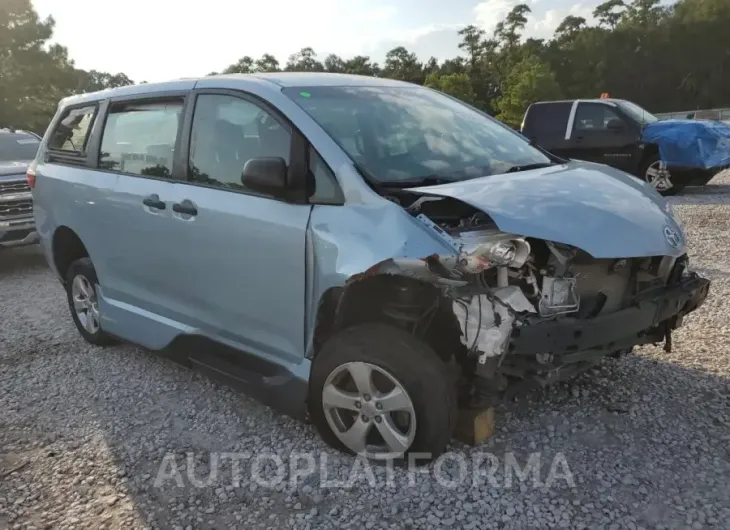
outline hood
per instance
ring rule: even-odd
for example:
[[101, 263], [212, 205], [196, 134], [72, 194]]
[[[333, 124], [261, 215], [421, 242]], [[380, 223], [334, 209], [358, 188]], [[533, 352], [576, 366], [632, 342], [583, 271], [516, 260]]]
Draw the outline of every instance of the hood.
[[11, 175], [16, 176], [24, 176], [31, 161], [0, 161], [0, 177], [3, 177]]
[[566, 164], [528, 171], [484, 177], [455, 183], [415, 188], [410, 190], [429, 195], [455, 198], [487, 213], [502, 231], [518, 235], [567, 244], [580, 248], [596, 258], [623, 258], [667, 255], [677, 257], [685, 253], [685, 243], [681, 229], [670, 213], [669, 205], [653, 188], [628, 174], [603, 165], [572, 161]]

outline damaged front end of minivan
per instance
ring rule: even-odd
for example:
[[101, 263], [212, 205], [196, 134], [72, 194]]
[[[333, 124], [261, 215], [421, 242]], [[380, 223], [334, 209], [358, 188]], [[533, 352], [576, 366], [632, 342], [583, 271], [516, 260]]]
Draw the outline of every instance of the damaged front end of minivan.
[[[689, 270], [680, 229], [665, 224], [659, 235], [668, 252], [643, 255], [628, 243], [626, 255], [596, 257], [583, 248], [562, 242], [502, 230], [494, 216], [475, 206], [475, 193], [459, 199], [435, 187], [427, 193], [402, 194], [394, 199], [424, 230], [442, 242], [443, 251], [419, 256], [395, 256], [380, 260], [366, 269], [351, 275], [332, 306], [333, 330], [366, 320], [381, 320], [393, 323], [423, 338], [447, 362], [459, 367], [462, 404], [481, 405], [525, 387], [540, 386], [569, 379], [595, 364], [606, 355], [617, 354], [638, 345], [664, 343], [666, 350], [671, 348], [672, 331], [680, 326], [684, 317], [699, 307], [708, 295], [709, 281]], [[648, 254], [661, 247], [648, 243]], [[608, 246], [617, 242], [604, 235]]]

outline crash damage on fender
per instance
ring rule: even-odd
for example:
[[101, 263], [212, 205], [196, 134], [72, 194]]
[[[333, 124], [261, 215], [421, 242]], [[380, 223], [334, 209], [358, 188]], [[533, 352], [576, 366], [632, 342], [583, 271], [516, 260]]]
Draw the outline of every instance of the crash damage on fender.
[[389, 256], [350, 276], [337, 308], [344, 313], [347, 306], [366, 306], [368, 298], [376, 296], [381, 313], [429, 341], [443, 358], [454, 358], [467, 382], [465, 392], [480, 403], [513, 387], [542, 385], [567, 379], [592, 366], [606, 355], [617, 354], [640, 344], [663, 343], [671, 350], [672, 331], [681, 325], [684, 317], [699, 307], [708, 295], [709, 281], [689, 270], [682, 232], [659, 195], [627, 175], [613, 175], [610, 169], [572, 163], [514, 175], [499, 175], [456, 183], [400, 190], [388, 198], [409, 214], [421, 238], [423, 230], [439, 243], [441, 250], [425, 255]]

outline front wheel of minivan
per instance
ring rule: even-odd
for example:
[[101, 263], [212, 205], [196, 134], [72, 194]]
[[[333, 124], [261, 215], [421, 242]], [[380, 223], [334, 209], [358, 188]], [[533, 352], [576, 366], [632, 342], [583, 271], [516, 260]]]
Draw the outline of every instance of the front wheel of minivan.
[[368, 323], [345, 329], [329, 339], [315, 358], [310, 379], [309, 406], [312, 419], [323, 439], [336, 449], [380, 461], [391, 459], [402, 461], [410, 454], [421, 463], [435, 458], [442, 454], [450, 440], [457, 417], [457, 402], [456, 385], [446, 365], [428, 345], [411, 334], [386, 324]]
[[97, 295], [98, 279], [90, 258], [81, 258], [71, 263], [66, 276], [66, 286], [68, 303], [72, 318], [77, 328], [84, 339], [91, 344], [101, 346], [111, 345], [117, 342], [113, 337], [103, 331], [101, 327], [100, 314]]

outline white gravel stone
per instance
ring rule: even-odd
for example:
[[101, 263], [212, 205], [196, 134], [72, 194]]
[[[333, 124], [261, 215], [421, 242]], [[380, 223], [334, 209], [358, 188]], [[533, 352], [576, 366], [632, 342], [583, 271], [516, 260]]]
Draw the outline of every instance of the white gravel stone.
[[[451, 487], [435, 480], [434, 465], [410, 478], [406, 469], [373, 468], [374, 488], [363, 475], [345, 488], [325, 487], [326, 480], [348, 479], [354, 460], [326, 448], [312, 428], [275, 413], [259, 403], [159, 357], [129, 345], [105, 349], [89, 346], [80, 338], [69, 317], [62, 288], [49, 272], [37, 247], [0, 252], [0, 528], [59, 528], [63, 529], [338, 528], [726, 528], [730, 527], [730, 172], [701, 189], [690, 188], [671, 201], [685, 228], [693, 267], [713, 280], [709, 299], [675, 335], [672, 354], [650, 345], [619, 359], [609, 359], [573, 383], [540, 391], [498, 412], [498, 433], [482, 446], [471, 449], [455, 443], [451, 454], [471, 460], [480, 453], [492, 453], [498, 464], [492, 476], [477, 477]], [[556, 454], [564, 455], [575, 485], [557, 479], [550, 487], [514, 477], [508, 486], [505, 464], [512, 458], [523, 469], [530, 455], [539, 451], [543, 484]], [[303, 476], [293, 489], [288, 482], [289, 457], [293, 453], [315, 452], [317, 466], [326, 460], [327, 475]], [[216, 454], [245, 452], [238, 484], [233, 481], [231, 464], [222, 455], [219, 476], [205, 485]], [[257, 483], [250, 474], [252, 455], [264, 455], [260, 476], [274, 478], [281, 464], [288, 480], [271, 488]], [[183, 477], [181, 488], [171, 480], [156, 488], [154, 483], [168, 454]], [[458, 460], [444, 460], [440, 475], [450, 481], [459, 476]], [[389, 472], [396, 484], [385, 484]]]

